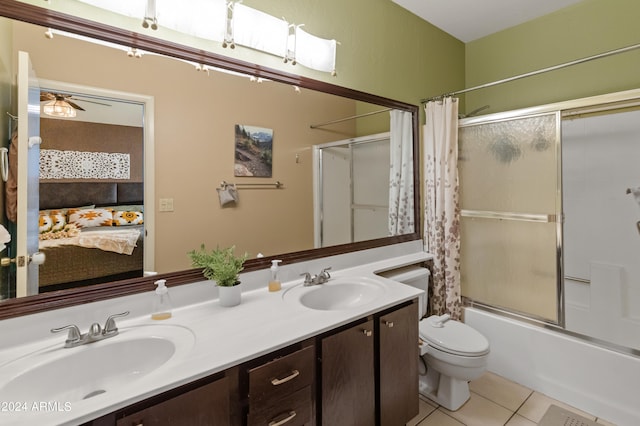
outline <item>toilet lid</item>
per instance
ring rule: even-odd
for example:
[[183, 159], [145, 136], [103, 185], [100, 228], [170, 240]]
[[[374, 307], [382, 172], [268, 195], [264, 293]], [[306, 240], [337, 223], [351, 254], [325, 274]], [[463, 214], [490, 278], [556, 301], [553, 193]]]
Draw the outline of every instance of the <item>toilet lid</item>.
[[458, 321], [450, 320], [443, 322], [441, 327], [435, 327], [431, 321], [432, 317], [419, 321], [419, 331], [420, 337], [430, 345], [442, 351], [454, 354], [468, 356], [480, 356], [489, 353], [489, 342], [484, 336], [474, 329], [467, 325]]

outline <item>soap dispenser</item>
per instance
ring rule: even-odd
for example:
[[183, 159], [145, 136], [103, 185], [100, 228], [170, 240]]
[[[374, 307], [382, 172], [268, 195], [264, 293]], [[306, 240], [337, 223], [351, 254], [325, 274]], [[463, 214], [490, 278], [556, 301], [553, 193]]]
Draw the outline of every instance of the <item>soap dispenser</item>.
[[270, 268], [271, 275], [268, 287], [269, 292], [276, 292], [281, 290], [281, 283], [278, 277], [278, 264], [283, 261], [279, 260], [272, 260], [272, 265]]
[[155, 296], [152, 314], [151, 315], [151, 320], [164, 320], [172, 317], [172, 308], [167, 286], [165, 285], [167, 280], [161, 279], [153, 283], [158, 286], [155, 291]]

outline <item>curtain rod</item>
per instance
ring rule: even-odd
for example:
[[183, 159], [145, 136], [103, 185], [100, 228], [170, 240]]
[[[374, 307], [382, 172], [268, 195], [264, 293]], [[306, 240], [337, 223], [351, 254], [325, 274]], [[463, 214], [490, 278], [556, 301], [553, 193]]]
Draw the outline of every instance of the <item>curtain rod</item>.
[[488, 83], [465, 89], [453, 92], [447, 93], [434, 97], [423, 99], [422, 98], [421, 103], [425, 103], [430, 101], [439, 100], [446, 97], [473, 91], [505, 83], [524, 78], [537, 75], [571, 66], [580, 64], [594, 60], [634, 50], [640, 48], [640, 44], [636, 44], [587, 57], [583, 58], [557, 65], [522, 74]]
[[365, 113], [344, 118], [326, 122], [318, 124], [310, 125], [310, 129], [314, 129], [328, 125], [337, 123], [350, 120], [381, 113], [390, 111], [394, 108], [388, 108], [380, 110], [366, 113]]

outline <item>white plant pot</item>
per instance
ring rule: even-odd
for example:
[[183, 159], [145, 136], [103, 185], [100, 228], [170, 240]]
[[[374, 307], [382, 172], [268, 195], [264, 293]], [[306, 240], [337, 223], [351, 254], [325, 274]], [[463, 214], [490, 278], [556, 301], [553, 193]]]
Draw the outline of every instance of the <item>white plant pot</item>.
[[228, 287], [226, 286], [218, 286], [219, 296], [219, 302], [220, 306], [227, 307], [238, 306], [241, 302], [242, 284], [236, 284], [238, 285]]

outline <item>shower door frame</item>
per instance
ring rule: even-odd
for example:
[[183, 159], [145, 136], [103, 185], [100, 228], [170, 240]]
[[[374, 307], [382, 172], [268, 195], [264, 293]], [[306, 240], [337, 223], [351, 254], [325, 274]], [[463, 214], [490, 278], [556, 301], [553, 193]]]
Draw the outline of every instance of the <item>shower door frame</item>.
[[[354, 204], [353, 171], [353, 146], [390, 140], [391, 132], [383, 132], [354, 138], [345, 139], [313, 146], [313, 183], [314, 192], [313, 196], [314, 202], [314, 248], [324, 247], [323, 234], [324, 236], [324, 222], [323, 218], [324, 214], [323, 189], [323, 149], [329, 148], [344, 147], [349, 149], [350, 162], [349, 166], [350, 202], [350, 243], [354, 242], [355, 238], [354, 227], [354, 210], [359, 207]], [[379, 208], [383, 206], [368, 206], [371, 207]]]
[[[569, 116], [618, 109], [625, 107], [640, 107], [640, 89], [629, 90], [599, 95], [520, 109], [461, 119], [459, 121], [459, 127], [467, 126], [548, 113], [559, 112], [562, 118]], [[485, 304], [463, 297], [464, 306], [472, 306], [502, 316], [518, 320], [533, 325], [544, 327], [562, 334], [574, 337], [607, 349], [633, 356], [640, 357], [640, 349], [630, 348], [564, 328], [564, 269], [562, 252], [563, 248], [563, 237], [561, 232], [557, 247], [560, 272], [557, 277], [559, 309], [562, 309], [561, 320], [557, 324], [507, 309]], [[558, 161], [559, 174], [558, 185], [559, 196], [562, 196], [562, 159], [561, 154], [562, 142], [560, 139]], [[561, 227], [564, 220], [562, 202], [558, 223]], [[560, 119], [557, 125], [561, 126], [562, 123]]]
[[556, 175], [555, 202], [556, 208], [553, 214], [518, 213], [514, 212], [469, 210], [461, 210], [460, 217], [491, 219], [491, 220], [512, 221], [544, 223], [555, 223], [555, 244], [556, 254], [555, 259], [556, 281], [556, 321], [529, 313], [515, 310], [505, 306], [497, 306], [462, 296], [464, 303], [468, 306], [482, 307], [514, 316], [531, 319], [537, 322], [561, 327], [565, 327], [564, 292], [563, 267], [562, 248], [563, 233], [562, 228], [563, 222], [562, 217], [562, 178], [561, 137], [561, 111], [557, 109], [550, 109], [546, 111], [537, 111], [521, 110], [518, 115], [517, 111], [481, 116], [474, 120], [460, 120], [458, 128], [469, 127], [551, 115], [555, 115], [555, 139], [554, 144], [556, 163], [555, 171]]

